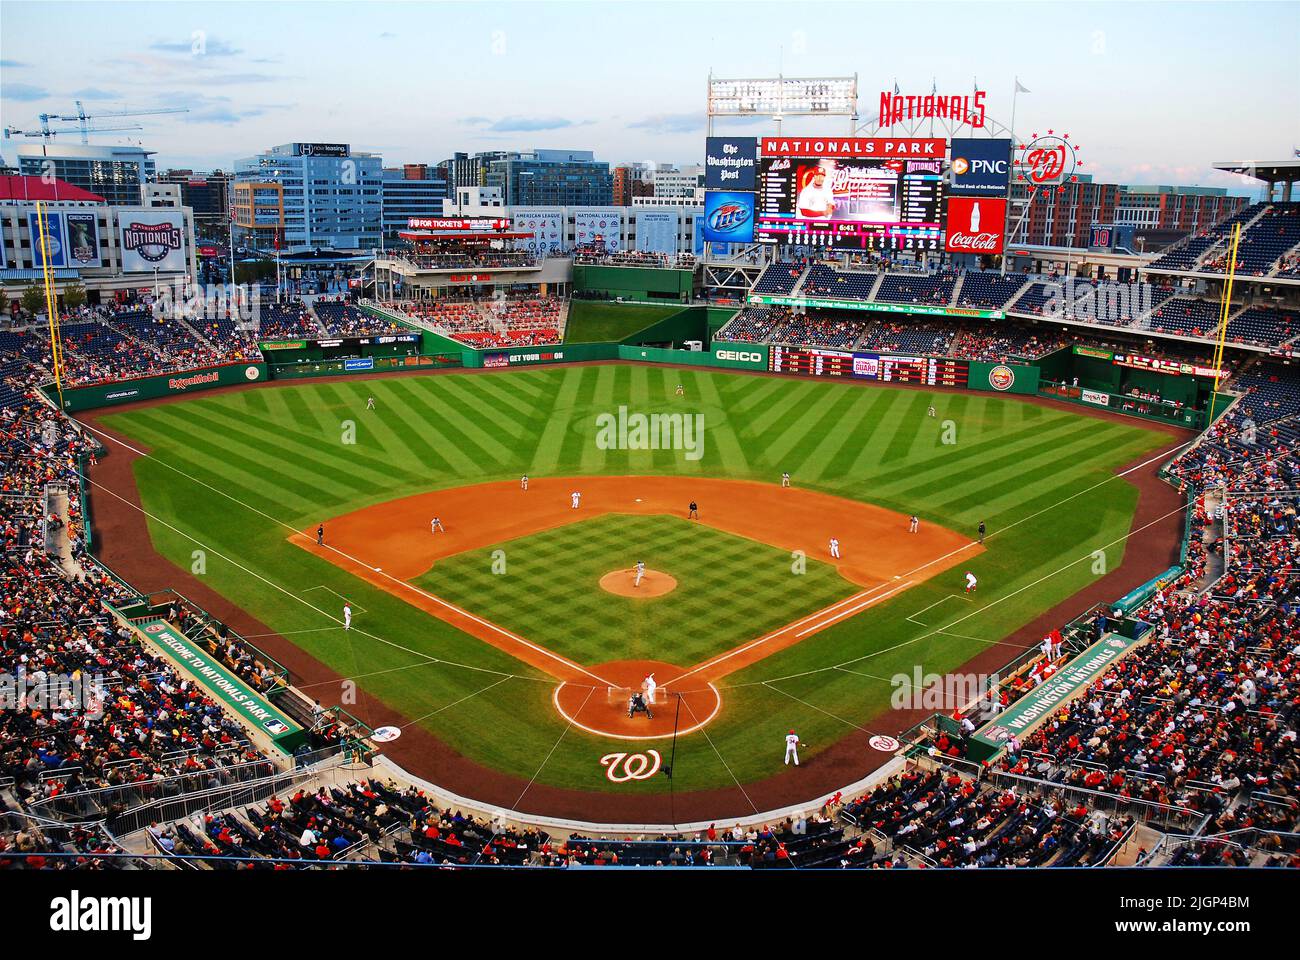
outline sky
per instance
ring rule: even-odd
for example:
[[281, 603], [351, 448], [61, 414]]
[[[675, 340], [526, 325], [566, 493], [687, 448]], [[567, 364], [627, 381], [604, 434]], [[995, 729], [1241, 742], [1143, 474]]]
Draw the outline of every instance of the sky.
[[[1300, 145], [1300, 3], [1142, 3], [580, 2], [228, 2], [74, 3], [1, 1], [0, 6], [0, 125], [38, 130], [40, 113], [71, 114], [80, 98], [88, 113], [184, 106], [189, 113], [100, 122], [139, 123], [143, 130], [92, 134], [91, 143], [138, 143], [157, 152], [158, 168], [229, 169], [235, 160], [277, 144], [299, 141], [344, 142], [382, 155], [386, 165], [440, 161], [458, 150], [591, 149], [602, 161], [695, 163], [703, 158], [707, 77], [858, 76], [860, 117], [874, 117], [881, 91], [898, 85], [904, 94], [985, 89], [989, 116], [1010, 125], [1015, 78], [1031, 92], [1015, 98], [1015, 133], [1069, 132], [1095, 179], [1108, 182], [1210, 185], [1246, 192], [1246, 182], [1211, 169], [1214, 160], [1284, 160]], [[786, 119], [784, 134], [845, 132], [848, 121]], [[721, 120], [714, 132], [757, 135], [774, 132], [772, 121]], [[37, 139], [0, 140], [0, 154], [11, 163], [15, 144]]]

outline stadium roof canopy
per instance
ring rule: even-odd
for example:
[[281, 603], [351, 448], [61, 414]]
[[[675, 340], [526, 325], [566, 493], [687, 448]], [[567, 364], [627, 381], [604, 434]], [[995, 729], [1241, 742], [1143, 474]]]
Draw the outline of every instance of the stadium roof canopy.
[[69, 201], [92, 202], [101, 204], [105, 202], [103, 197], [58, 179], [47, 181], [40, 176], [26, 175], [0, 175], [0, 201]]
[[1271, 184], [1300, 182], [1300, 157], [1287, 160], [1271, 161], [1225, 161], [1212, 163], [1215, 169], [1260, 180]]

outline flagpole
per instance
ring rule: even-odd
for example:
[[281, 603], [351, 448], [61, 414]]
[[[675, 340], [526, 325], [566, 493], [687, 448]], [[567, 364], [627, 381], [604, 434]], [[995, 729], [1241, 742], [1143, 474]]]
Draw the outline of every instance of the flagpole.
[[1010, 129], [1013, 141], [1013, 152], [1016, 148], [1015, 137], [1015, 125], [1016, 107], [1020, 85], [1018, 81], [1018, 77], [1015, 77], [1013, 81], [1014, 86], [1013, 93], [1013, 106], [1011, 118], [1011, 124]]

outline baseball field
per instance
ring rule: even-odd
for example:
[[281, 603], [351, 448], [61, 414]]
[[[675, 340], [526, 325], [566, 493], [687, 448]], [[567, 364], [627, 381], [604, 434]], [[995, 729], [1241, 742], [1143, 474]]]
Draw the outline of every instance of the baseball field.
[[[95, 414], [110, 451], [91, 475], [93, 511], [105, 561], [143, 589], [173, 588], [212, 608], [289, 667], [309, 694], [403, 731], [385, 750], [411, 771], [460, 794], [528, 812], [625, 822], [662, 823], [743, 815], [816, 798], [888, 759], [867, 745], [873, 734], [897, 734], [923, 714], [890, 707], [899, 676], [997, 667], [1029, 643], [1045, 618], [1069, 619], [1095, 595], [1112, 599], [1168, 565], [1177, 519], [1151, 477], [1157, 457], [1183, 439], [1169, 431], [1035, 401], [990, 394], [915, 390], [628, 364], [591, 365], [276, 384]], [[612, 779], [610, 754], [653, 751], [674, 775]], [[628, 692], [651, 670], [660, 686], [652, 718], [626, 718]], [[795, 728], [803, 743], [799, 771], [782, 766], [784, 735]], [[633, 585], [636, 562], [645, 563], [647, 596]], [[139, 558], [145, 530], [159, 559]], [[345, 599], [353, 610], [351, 630], [342, 629]], [[967, 571], [978, 577], [978, 590], [965, 593]]]

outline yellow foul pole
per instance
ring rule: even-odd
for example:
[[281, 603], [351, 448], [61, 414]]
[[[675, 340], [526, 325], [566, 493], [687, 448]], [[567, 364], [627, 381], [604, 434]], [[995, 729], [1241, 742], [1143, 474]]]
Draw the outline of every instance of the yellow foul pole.
[[61, 409], [63, 405], [61, 341], [61, 331], [57, 309], [57, 298], [54, 289], [49, 242], [48, 216], [44, 204], [37, 201], [37, 220], [39, 236], [39, 243], [42, 255], [42, 271], [51, 346], [52, 365], [55, 378], [56, 389], [59, 394]]
[[1226, 340], [1229, 316], [1231, 312], [1231, 298], [1237, 263], [1237, 256], [1241, 230], [1240, 222], [1233, 225], [1225, 280], [1220, 307], [1220, 318], [1213, 361], [1215, 369], [1214, 391], [1212, 397], [1207, 426], [1213, 426], [1218, 392], [1221, 379], [1223, 356]]

